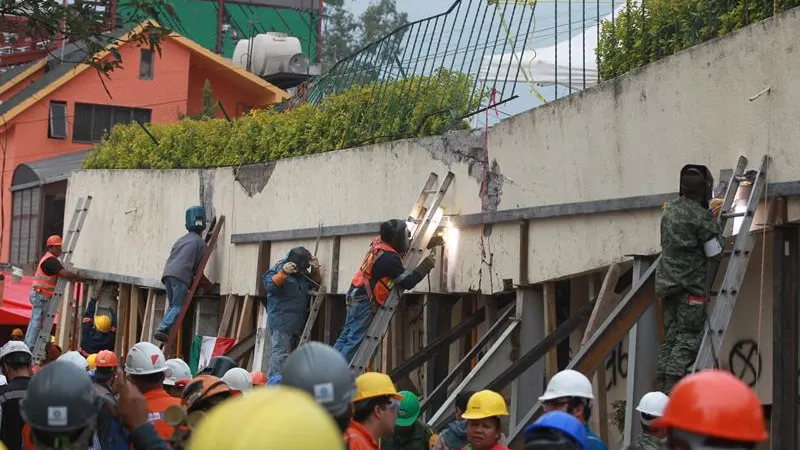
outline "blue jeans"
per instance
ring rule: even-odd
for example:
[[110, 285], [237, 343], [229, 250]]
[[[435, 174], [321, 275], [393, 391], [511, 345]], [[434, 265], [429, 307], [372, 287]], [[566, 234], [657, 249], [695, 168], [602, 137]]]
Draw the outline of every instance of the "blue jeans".
[[299, 341], [299, 336], [290, 334], [272, 327], [270, 330], [270, 340], [271, 350], [268, 374], [269, 379], [281, 374], [282, 365], [288, 356], [296, 347]]
[[44, 310], [47, 304], [48, 298], [42, 293], [32, 289], [29, 294], [29, 300], [32, 306], [31, 317], [25, 336], [24, 340], [30, 349], [33, 349], [36, 340], [42, 328], [44, 316]]
[[351, 298], [351, 303], [347, 307], [346, 317], [344, 327], [337, 340], [333, 347], [340, 352], [348, 362], [351, 361], [364, 337], [373, 317], [372, 303], [367, 297]]
[[161, 322], [157, 330], [158, 332], [168, 333], [179, 315], [183, 305], [183, 302], [189, 290], [189, 286], [176, 278], [168, 277], [164, 279], [169, 305]]

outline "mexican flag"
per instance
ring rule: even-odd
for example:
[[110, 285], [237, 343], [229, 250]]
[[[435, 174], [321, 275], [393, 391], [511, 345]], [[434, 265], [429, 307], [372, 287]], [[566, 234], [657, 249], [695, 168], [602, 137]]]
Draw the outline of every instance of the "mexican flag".
[[224, 355], [234, 344], [234, 338], [226, 338], [202, 336], [196, 336], [193, 340], [188, 364], [194, 376], [204, 368], [212, 357]]

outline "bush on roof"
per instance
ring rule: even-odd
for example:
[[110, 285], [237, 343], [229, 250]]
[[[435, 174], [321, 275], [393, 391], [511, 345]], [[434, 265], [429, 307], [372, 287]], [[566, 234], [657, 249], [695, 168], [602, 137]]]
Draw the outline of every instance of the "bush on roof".
[[436, 135], [454, 129], [468, 128], [468, 124], [460, 118], [477, 109], [484, 96], [480, 90], [474, 92], [474, 78], [465, 74], [441, 70], [429, 77], [412, 77], [399, 81], [355, 87], [341, 93], [328, 96], [317, 106], [306, 103], [281, 113], [274, 110], [258, 110], [229, 122], [223, 119], [186, 119], [170, 124], [154, 124], [146, 126], [158, 142], [157, 145], [136, 123], [116, 125], [84, 162], [84, 168], [91, 169], [153, 168], [157, 169], [214, 167], [257, 163], [291, 157], [325, 152], [369, 143], [395, 140], [400, 138]]
[[599, 72], [601, 80], [609, 80], [657, 60], [772, 16], [776, 12], [781, 12], [800, 5], [800, 0], [781, 0], [775, 4], [772, 0], [651, 0], [634, 2], [629, 0], [613, 19], [602, 23], [600, 36], [596, 50], [599, 61]]

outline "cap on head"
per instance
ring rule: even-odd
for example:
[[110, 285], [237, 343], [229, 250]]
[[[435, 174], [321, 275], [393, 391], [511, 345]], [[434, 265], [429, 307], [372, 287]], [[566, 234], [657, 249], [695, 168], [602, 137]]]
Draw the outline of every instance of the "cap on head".
[[307, 392], [333, 416], [338, 417], [349, 411], [356, 389], [355, 379], [348, 363], [340, 352], [325, 344], [313, 341], [300, 346], [289, 355], [282, 366], [282, 375], [285, 385], [292, 386]]
[[[650, 425], [656, 418], [661, 417], [669, 401], [669, 397], [660, 391], [656, 391], [652, 392], [649, 392], [642, 397], [636, 409], [639, 412], [643, 415], [642, 422], [646, 425]], [[654, 417], [645, 419], [644, 415]]]
[[562, 411], [552, 411], [543, 415], [533, 424], [524, 430], [524, 440], [526, 443], [535, 439], [541, 430], [554, 430], [566, 436], [577, 444], [581, 450], [587, 449], [586, 441], [587, 435], [585, 427], [577, 418], [572, 415]]
[[147, 375], [166, 371], [166, 361], [163, 352], [156, 346], [149, 342], [139, 342], [130, 349], [126, 357], [125, 368], [125, 373], [131, 375]]
[[421, 412], [419, 398], [413, 393], [409, 391], [400, 391], [399, 394], [403, 397], [400, 401], [400, 407], [397, 414], [396, 425], [400, 427], [410, 427], [416, 422]]
[[229, 357], [223, 355], [221, 356], [212, 357], [207, 364], [201, 371], [202, 374], [208, 374], [220, 378], [232, 368], [238, 367], [235, 361]]
[[191, 372], [190, 368], [186, 362], [179, 358], [175, 358], [166, 361], [165, 379], [163, 383], [164, 385], [173, 386], [180, 380], [188, 380], [192, 378]]
[[9, 341], [0, 348], [0, 361], [1, 361], [10, 355], [17, 353], [27, 354], [28, 356], [32, 355], [30, 350], [28, 346], [22, 341]]
[[50, 235], [46, 241], [46, 246], [49, 247], [58, 246], [62, 246], [63, 242], [61, 237], [57, 235]]
[[74, 364], [67, 361], [58, 360], [42, 367], [38, 374], [31, 379], [25, 398], [21, 402], [20, 411], [23, 419], [35, 429], [43, 432], [64, 433], [80, 430], [94, 421], [98, 410], [97, 398], [90, 379], [87, 373]]
[[196, 232], [203, 231], [206, 226], [206, 222], [205, 211], [204, 206], [192, 206], [187, 209], [185, 215], [185, 227], [188, 231], [192, 232]]
[[650, 427], [672, 429], [707, 437], [750, 443], [764, 442], [768, 438], [761, 402], [753, 390], [745, 383], [727, 371], [717, 370], [705, 370], [684, 377], [673, 389], [668, 403], [661, 418], [654, 421]]
[[583, 374], [577, 371], [568, 369], [559, 372], [551, 378], [543, 395], [538, 400], [543, 402], [560, 398], [569, 397], [576, 397], [585, 398], [590, 400], [594, 399], [591, 381]]
[[185, 386], [181, 396], [181, 404], [186, 408], [187, 412], [192, 412], [193, 410], [202, 409], [203, 404], [206, 400], [210, 400], [215, 397], [227, 398], [232, 395], [232, 390], [224, 381], [217, 377], [206, 374], [201, 374], [194, 378]]
[[398, 393], [390, 377], [385, 374], [377, 372], [366, 372], [355, 379], [356, 387], [356, 393], [352, 402], [356, 402], [373, 398], [387, 396], [400, 400], [402, 398]]
[[507, 416], [509, 415], [505, 400], [500, 394], [490, 390], [482, 390], [472, 395], [468, 402], [466, 411], [462, 414], [462, 418], [468, 420], [477, 420], [492, 417]]

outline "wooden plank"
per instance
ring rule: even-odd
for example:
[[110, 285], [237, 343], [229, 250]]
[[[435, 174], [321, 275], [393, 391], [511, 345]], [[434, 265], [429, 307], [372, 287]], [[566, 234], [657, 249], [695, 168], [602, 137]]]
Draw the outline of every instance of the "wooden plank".
[[[545, 316], [545, 335], [549, 335], [554, 332], [558, 325], [556, 311], [555, 282], [543, 283], [544, 314]], [[548, 380], [558, 372], [557, 346], [554, 346], [547, 354], [545, 361], [545, 373]]]
[[582, 340], [582, 345], [585, 345], [588, 340], [596, 331], [621, 300], [621, 296], [614, 291], [621, 274], [620, 263], [614, 263], [610, 265], [598, 294], [594, 309], [587, 325], [585, 333]]
[[606, 388], [607, 384], [606, 373], [606, 368], [605, 364], [601, 364], [601, 366], [597, 368], [596, 384], [597, 398], [596, 402], [598, 413], [598, 419], [600, 439], [604, 442], [609, 442], [609, 426], [610, 426], [608, 414], [608, 402]]
[[140, 316], [141, 293], [139, 288], [135, 286], [130, 286], [130, 309], [129, 320], [127, 324], [128, 344], [129, 347], [138, 342], [138, 323]]
[[184, 298], [183, 304], [181, 310], [177, 319], [171, 328], [168, 339], [164, 346], [164, 352], [165, 356], [170, 357], [174, 354], [174, 347], [178, 331], [182, 327], [183, 321], [192, 303], [194, 295], [199, 287], [200, 282], [204, 275], [204, 271], [207, 264], [216, 245], [220, 233], [225, 221], [225, 216], [221, 214], [211, 233], [211, 237], [208, 243], [205, 251], [199, 263], [189, 290]]
[[73, 298], [72, 289], [73, 283], [67, 282], [64, 289], [59, 312], [59, 321], [56, 334], [57, 344], [63, 349], [69, 349], [70, 337], [72, 326], [72, 306]]
[[117, 304], [118, 318], [118, 327], [115, 342], [115, 347], [116, 353], [125, 355], [130, 346], [127, 345], [127, 323], [129, 319], [129, 315], [130, 285], [118, 284], [118, 300]]
[[142, 321], [142, 329], [140, 337], [140, 341], [149, 341], [152, 333], [152, 322], [156, 299], [156, 294], [154, 289], [150, 288], [148, 290], [144, 313]]
[[244, 337], [248, 335], [253, 329], [252, 323], [253, 317], [253, 306], [254, 302], [250, 295], [245, 295], [245, 296], [242, 302], [241, 311], [237, 323], [235, 338], [236, 343]]
[[519, 264], [518, 285], [523, 286], [528, 284], [529, 256], [529, 220], [522, 220], [519, 224], [519, 233], [520, 237], [519, 242]]
[[235, 299], [233, 294], [229, 294], [224, 302], [223, 314], [221, 318], [217, 335], [219, 337], [228, 337], [231, 326], [230, 326], [234, 311], [235, 303]]

